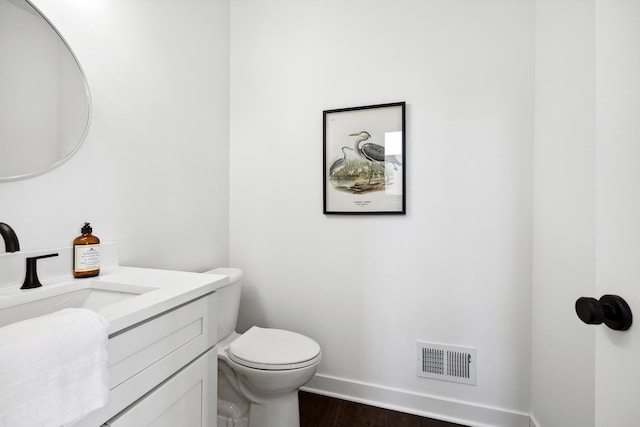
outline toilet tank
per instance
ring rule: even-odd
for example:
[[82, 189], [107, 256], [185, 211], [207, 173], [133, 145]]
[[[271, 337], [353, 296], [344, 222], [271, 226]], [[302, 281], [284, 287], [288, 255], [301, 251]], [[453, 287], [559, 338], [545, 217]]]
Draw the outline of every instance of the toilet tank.
[[205, 272], [208, 274], [213, 274], [229, 276], [229, 284], [221, 288], [216, 291], [217, 299], [217, 321], [218, 327], [217, 334], [217, 341], [221, 340], [227, 336], [235, 330], [237, 323], [241, 294], [241, 284], [242, 270], [237, 268], [218, 268]]

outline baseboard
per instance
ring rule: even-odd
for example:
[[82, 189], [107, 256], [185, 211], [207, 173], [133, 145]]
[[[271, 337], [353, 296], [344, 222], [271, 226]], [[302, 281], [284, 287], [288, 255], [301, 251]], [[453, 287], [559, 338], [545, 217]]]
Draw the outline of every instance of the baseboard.
[[460, 401], [448, 400], [437, 397], [404, 391], [325, 375], [318, 374], [301, 390], [388, 409], [465, 425], [472, 427], [525, 427], [536, 426], [530, 423], [529, 414], [517, 413], [501, 409], [478, 405]]
[[535, 419], [536, 418], [532, 415], [531, 414], [530, 421], [530, 426], [528, 427], [538, 427], [539, 425]]

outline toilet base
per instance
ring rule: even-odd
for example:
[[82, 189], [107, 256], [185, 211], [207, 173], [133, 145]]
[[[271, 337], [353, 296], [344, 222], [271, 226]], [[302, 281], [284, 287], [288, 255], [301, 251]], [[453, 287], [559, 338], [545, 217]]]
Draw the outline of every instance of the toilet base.
[[[248, 427], [248, 412], [243, 413], [239, 406], [230, 401], [219, 398], [217, 402], [217, 427]], [[219, 391], [220, 393], [220, 386]]]
[[249, 427], [300, 427], [300, 421], [298, 397], [298, 392], [296, 389], [294, 392], [283, 395], [276, 398], [269, 399], [267, 403], [251, 403], [249, 421]]
[[246, 418], [236, 419], [219, 415], [217, 417], [217, 427], [248, 427], [248, 421]]
[[218, 368], [218, 427], [300, 427], [299, 412], [298, 389], [285, 393], [276, 396], [271, 396], [267, 399], [254, 397], [261, 403], [253, 403], [239, 393], [233, 388], [232, 383], [235, 378], [233, 371], [224, 361], [219, 361]]

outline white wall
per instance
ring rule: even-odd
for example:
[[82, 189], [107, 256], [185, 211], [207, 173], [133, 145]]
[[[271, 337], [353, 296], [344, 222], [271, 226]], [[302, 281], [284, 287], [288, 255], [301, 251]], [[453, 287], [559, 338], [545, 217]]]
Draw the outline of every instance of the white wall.
[[[236, 1], [231, 4], [231, 165], [230, 262], [246, 271], [241, 328], [252, 323], [301, 331], [321, 342], [324, 358], [312, 386], [327, 392], [419, 413], [505, 426], [528, 425], [529, 413], [531, 228], [533, 113], [534, 1], [407, 0], [377, 2], [373, 8], [368, 1]], [[395, 101], [407, 101], [407, 216], [326, 216], [322, 214], [322, 110]], [[419, 378], [415, 374], [415, 345], [416, 339], [478, 348], [478, 386], [469, 386]]]
[[190, 270], [199, 270], [228, 263], [228, 205], [229, 1], [192, 0], [177, 2], [106, 0], [80, 2], [68, 0], [36, 0], [36, 4], [58, 28], [74, 50], [87, 76], [93, 99], [93, 118], [86, 142], [71, 160], [49, 173], [23, 181], [0, 183], [1, 220], [14, 227], [24, 250], [70, 245], [85, 220], [92, 222], [95, 234], [102, 239], [119, 241], [123, 264]]

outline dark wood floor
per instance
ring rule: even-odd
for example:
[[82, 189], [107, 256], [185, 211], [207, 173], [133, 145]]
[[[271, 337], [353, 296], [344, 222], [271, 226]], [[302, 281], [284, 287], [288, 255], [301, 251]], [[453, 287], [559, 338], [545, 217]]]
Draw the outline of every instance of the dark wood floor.
[[352, 402], [300, 391], [299, 396], [301, 427], [466, 427], [459, 424], [450, 423], [421, 417]]

